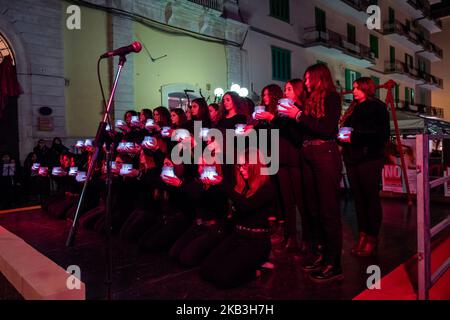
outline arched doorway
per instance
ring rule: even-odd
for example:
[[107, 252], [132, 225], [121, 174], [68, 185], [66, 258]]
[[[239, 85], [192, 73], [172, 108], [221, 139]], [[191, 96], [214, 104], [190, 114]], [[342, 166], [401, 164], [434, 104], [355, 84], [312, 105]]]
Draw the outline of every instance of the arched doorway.
[[23, 92], [17, 101], [17, 119], [16, 124], [18, 121], [18, 149], [21, 162], [24, 160], [28, 153], [32, 150], [34, 145], [33, 134], [33, 112], [31, 94], [31, 66], [29, 56], [24, 42], [20, 33], [13, 24], [9, 22], [9, 18], [0, 14], [0, 34], [6, 41], [10, 50], [13, 52], [14, 60], [16, 67], [19, 82], [22, 88]]
[[[19, 159], [19, 139], [18, 116], [18, 97], [10, 97], [4, 102], [7, 104], [2, 104], [2, 110], [0, 110], [0, 154], [10, 154], [15, 159]], [[0, 65], [12, 62], [13, 66], [15, 66], [16, 61], [14, 53], [9, 43], [4, 35], [0, 33]], [[0, 77], [0, 89], [2, 86], [2, 81], [6, 81]]]

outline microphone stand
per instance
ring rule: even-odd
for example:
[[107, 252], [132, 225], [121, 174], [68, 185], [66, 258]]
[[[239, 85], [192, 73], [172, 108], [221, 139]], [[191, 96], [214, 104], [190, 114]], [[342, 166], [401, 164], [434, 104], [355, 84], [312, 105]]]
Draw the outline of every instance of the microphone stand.
[[111, 164], [112, 153], [111, 148], [112, 143], [107, 137], [106, 127], [110, 111], [115, 94], [122, 69], [126, 61], [125, 55], [121, 55], [118, 64], [118, 70], [116, 75], [111, 93], [103, 119], [99, 124], [94, 143], [94, 151], [90, 162], [88, 166], [88, 171], [80, 197], [75, 215], [66, 243], [66, 247], [73, 247], [80, 213], [84, 205], [85, 201], [86, 191], [94, 173], [98, 159], [99, 153], [104, 143], [106, 143], [106, 212], [105, 222], [107, 231], [106, 242], [107, 275], [105, 283], [107, 287], [107, 299], [112, 300], [112, 294], [111, 290], [112, 284], [113, 265], [112, 252], [112, 236], [111, 213], [111, 187], [112, 183]]

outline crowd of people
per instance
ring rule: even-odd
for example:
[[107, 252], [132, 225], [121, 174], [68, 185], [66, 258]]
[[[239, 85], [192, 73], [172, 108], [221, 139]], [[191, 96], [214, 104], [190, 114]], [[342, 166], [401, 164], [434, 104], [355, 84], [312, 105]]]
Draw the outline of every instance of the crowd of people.
[[[351, 252], [356, 256], [375, 255], [382, 214], [378, 190], [380, 184], [385, 145], [389, 137], [389, 116], [385, 105], [375, 97], [375, 85], [370, 78], [360, 78], [353, 83], [354, 101], [347, 111], [341, 116], [341, 97], [337, 92], [329, 69], [323, 64], [315, 64], [306, 69], [303, 80], [293, 79], [286, 82], [284, 90], [274, 83], [263, 88], [259, 107], [234, 92], [225, 92], [220, 103], [208, 105], [204, 98], [194, 99], [186, 111], [181, 108], [170, 110], [164, 107], [125, 112], [123, 121], [116, 121], [114, 128], [108, 127], [106, 142], [114, 147], [114, 160], [111, 164], [112, 180], [112, 230], [123, 242], [136, 245], [143, 251], [166, 251], [172, 259], [187, 267], [199, 266], [201, 277], [221, 287], [235, 287], [253, 278], [262, 265], [270, 260], [274, 226], [283, 226], [284, 248], [302, 256], [301, 268], [316, 284], [343, 279], [341, 260], [342, 246], [342, 231], [340, 205], [340, 185], [343, 159], [346, 166], [357, 213], [359, 236]], [[174, 163], [170, 155], [179, 145], [173, 136], [181, 128], [193, 135], [195, 121], [201, 121], [201, 128], [224, 130], [235, 129], [237, 125], [245, 125], [245, 130], [279, 130], [279, 171], [272, 176], [260, 174], [266, 166], [265, 156], [257, 147], [251, 146], [237, 153], [235, 164], [222, 164], [201, 158], [189, 163]], [[39, 146], [30, 154], [27, 166], [41, 191], [43, 208], [50, 214], [61, 218], [74, 219], [80, 192], [94, 147], [88, 141], [77, 144], [79, 155], [70, 154], [59, 141], [49, 150]], [[107, 230], [105, 215], [106, 175], [105, 149], [101, 150], [93, 177], [89, 184], [79, 222], [86, 228], [104, 234]], [[56, 184], [58, 192], [50, 195], [43, 191], [51, 178]], [[212, 139], [204, 139], [200, 142], [205, 148], [216, 145]], [[42, 160], [52, 151], [57, 155], [46, 163]], [[249, 161], [251, 153], [256, 155], [256, 161]], [[223, 148], [213, 152], [230, 152]]]
[[[8, 209], [29, 204], [37, 203], [39, 200], [38, 195], [46, 192], [39, 190], [34, 180], [37, 174], [31, 170], [34, 163], [39, 163], [43, 166], [49, 167], [59, 166], [61, 155], [69, 153], [69, 148], [63, 145], [62, 141], [59, 137], [55, 137], [52, 141], [50, 148], [46, 143], [44, 139], [39, 139], [32, 152], [27, 155], [22, 166], [19, 160], [14, 158], [12, 154], [8, 153], [3, 153], [0, 162], [1, 181], [0, 188], [1, 197], [0, 206], [0, 210]], [[45, 190], [50, 194], [51, 189], [50, 182]]]

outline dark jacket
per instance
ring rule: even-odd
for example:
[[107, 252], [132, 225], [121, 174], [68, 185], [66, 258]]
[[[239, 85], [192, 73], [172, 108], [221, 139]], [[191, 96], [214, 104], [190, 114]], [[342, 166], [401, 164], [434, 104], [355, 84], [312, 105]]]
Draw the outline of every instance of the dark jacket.
[[351, 135], [351, 143], [343, 143], [343, 156], [345, 163], [350, 164], [360, 163], [362, 161], [380, 159], [384, 158], [385, 147], [390, 135], [390, 129], [389, 114], [386, 105], [378, 99], [370, 99], [356, 106], [353, 112], [345, 121], [343, 126], [353, 128]]
[[298, 123], [303, 135], [303, 140], [314, 140], [318, 139], [323, 140], [335, 140], [338, 132], [338, 124], [341, 112], [341, 99], [339, 93], [333, 92], [326, 96], [324, 100], [324, 116], [320, 118], [316, 118], [311, 115], [307, 115], [304, 113], [301, 115]]

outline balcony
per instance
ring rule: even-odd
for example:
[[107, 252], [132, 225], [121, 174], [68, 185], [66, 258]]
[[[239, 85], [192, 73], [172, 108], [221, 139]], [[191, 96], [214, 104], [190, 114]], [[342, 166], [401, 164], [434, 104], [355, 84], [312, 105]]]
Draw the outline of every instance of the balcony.
[[407, 101], [400, 100], [397, 104], [400, 110], [404, 111], [417, 113], [422, 115], [440, 118], [444, 118], [444, 109], [439, 107], [429, 106], [423, 104]]
[[416, 53], [419, 55], [433, 62], [439, 61], [443, 59], [443, 50], [439, 47], [433, 43], [425, 39], [420, 39], [421, 42], [424, 49]]
[[187, 0], [190, 2], [203, 6], [203, 7], [217, 11], [218, 11], [221, 13], [223, 12], [224, 0]]
[[368, 17], [366, 11], [367, 7], [369, 6], [371, 1], [367, 0], [340, 0], [342, 1], [318, 0], [326, 6], [332, 9], [333, 12], [339, 13], [345, 16], [349, 16], [354, 18], [362, 23], [366, 23]]
[[409, 82], [415, 85], [423, 84], [426, 81], [420, 77], [419, 72], [415, 67], [409, 66], [405, 63], [396, 59], [395, 62], [385, 61], [385, 73], [390, 75], [393, 80]]
[[375, 58], [369, 47], [356, 42], [354, 43], [348, 41], [347, 37], [330, 30], [322, 31], [317, 30], [316, 27], [305, 28], [304, 39], [304, 43], [305, 47], [312, 52], [327, 56], [336, 60], [342, 60], [352, 65], [367, 68], [375, 65]]
[[435, 90], [442, 90], [443, 88], [443, 80], [440, 78], [426, 72], [422, 71], [418, 71], [418, 74], [420, 78], [424, 80], [424, 83], [418, 85], [421, 87], [430, 90], [434, 91]]
[[442, 31], [442, 22], [438, 20], [431, 18], [431, 10], [430, 6], [428, 2], [424, 0], [407, 0], [406, 3], [416, 11], [422, 15], [419, 17], [413, 16], [420, 25], [425, 28], [431, 33], [439, 32]]
[[422, 44], [422, 40], [418, 34], [397, 20], [394, 22], [384, 22], [384, 28], [383, 32], [387, 38], [391, 39], [394, 43], [398, 43], [416, 52], [424, 49]]

